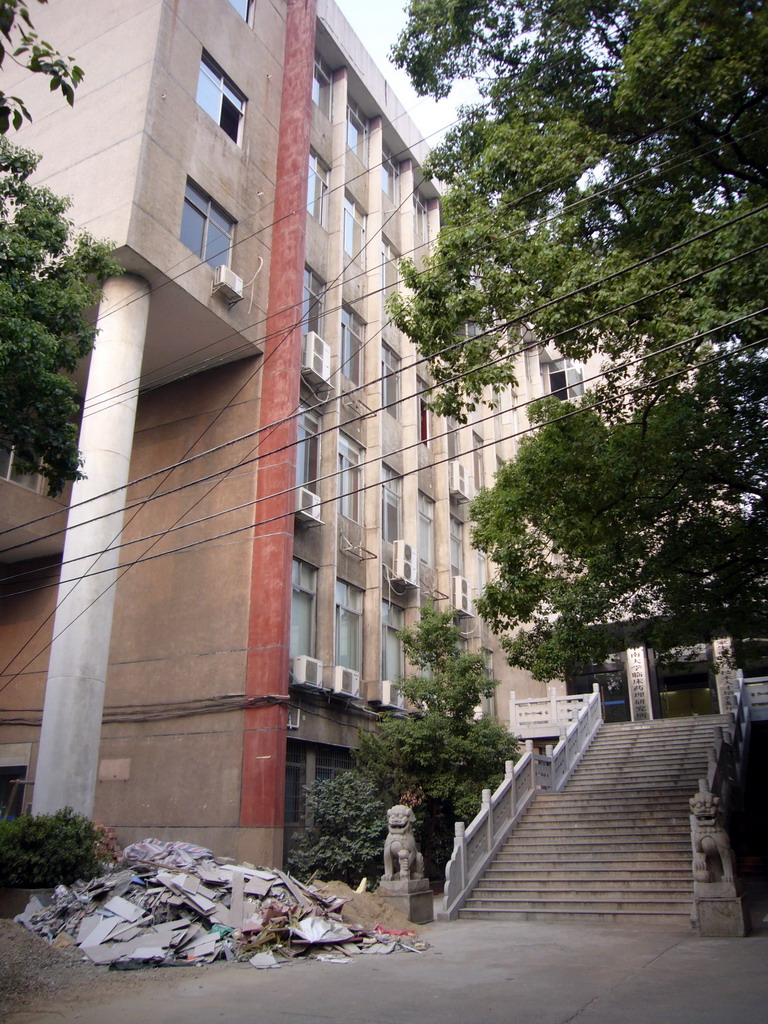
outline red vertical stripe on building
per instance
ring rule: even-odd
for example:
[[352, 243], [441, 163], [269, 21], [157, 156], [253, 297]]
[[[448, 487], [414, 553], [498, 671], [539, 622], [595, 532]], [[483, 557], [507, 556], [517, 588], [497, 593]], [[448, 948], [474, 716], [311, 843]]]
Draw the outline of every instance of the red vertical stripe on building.
[[[294, 496], [280, 493], [294, 487], [296, 451], [291, 445], [297, 439], [297, 420], [279, 423], [297, 410], [300, 382], [301, 309], [305, 252], [307, 170], [312, 112], [311, 88], [316, 30], [316, 0], [289, 0], [287, 7], [283, 84], [277, 168], [260, 419], [261, 427], [279, 424], [262, 434], [257, 486], [258, 516], [253, 545], [250, 622], [246, 682], [247, 695], [288, 694], [291, 590], [294, 520]], [[287, 707], [278, 705], [246, 711], [241, 786], [241, 826], [279, 829], [283, 827]]]

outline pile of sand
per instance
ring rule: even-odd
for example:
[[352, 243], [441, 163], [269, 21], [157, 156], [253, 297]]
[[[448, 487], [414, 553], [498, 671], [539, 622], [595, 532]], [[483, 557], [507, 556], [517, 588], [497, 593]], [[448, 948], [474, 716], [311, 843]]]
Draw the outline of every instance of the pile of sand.
[[371, 930], [377, 925], [389, 930], [417, 932], [417, 926], [410, 922], [406, 916], [374, 893], [366, 892], [358, 893], [341, 881], [324, 881], [314, 880], [313, 885], [321, 892], [343, 897], [351, 897], [351, 901], [345, 904], [341, 912], [344, 923], [360, 925], [367, 930]]

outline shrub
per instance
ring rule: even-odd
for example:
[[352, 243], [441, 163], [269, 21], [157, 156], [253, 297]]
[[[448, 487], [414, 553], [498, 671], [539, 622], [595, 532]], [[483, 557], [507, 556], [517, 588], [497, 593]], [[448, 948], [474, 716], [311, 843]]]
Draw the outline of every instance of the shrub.
[[353, 770], [344, 772], [331, 779], [317, 781], [308, 790], [307, 803], [313, 814], [313, 823], [301, 837], [299, 844], [288, 857], [288, 869], [304, 880], [315, 873], [328, 880], [337, 879], [354, 886], [364, 877], [380, 875], [383, 871], [383, 846], [387, 831], [386, 805], [375, 782]]
[[51, 814], [21, 816], [12, 821], [0, 822], [0, 887], [50, 887], [60, 884], [70, 884], [79, 878], [88, 879], [98, 874], [100, 867], [96, 852], [102, 833], [86, 816], [76, 813], [69, 807]]

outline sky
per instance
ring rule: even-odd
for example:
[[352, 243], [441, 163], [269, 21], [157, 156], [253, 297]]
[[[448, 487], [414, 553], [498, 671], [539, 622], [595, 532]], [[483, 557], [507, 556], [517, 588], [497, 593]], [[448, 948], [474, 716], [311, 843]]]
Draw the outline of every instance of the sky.
[[407, 75], [389, 62], [387, 54], [406, 22], [405, 10], [406, 0], [380, 0], [374, 3], [369, 0], [336, 0], [337, 5], [391, 85], [412, 119], [431, 146], [437, 142], [445, 129], [455, 120], [457, 104], [473, 102], [477, 98], [477, 94], [471, 82], [461, 83], [456, 86], [449, 97], [438, 102], [417, 95], [410, 85]]

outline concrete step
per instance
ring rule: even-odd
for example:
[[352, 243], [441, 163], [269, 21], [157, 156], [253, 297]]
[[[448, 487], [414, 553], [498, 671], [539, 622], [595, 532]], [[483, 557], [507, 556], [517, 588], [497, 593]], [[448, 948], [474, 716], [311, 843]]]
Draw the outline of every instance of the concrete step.
[[569, 870], [551, 868], [547, 869], [533, 870], [529, 867], [510, 868], [496, 867], [488, 869], [477, 886], [501, 884], [514, 888], [519, 885], [529, 887], [551, 883], [571, 883], [588, 888], [616, 883], [634, 886], [639, 885], [657, 886], [662, 883], [668, 882], [672, 884], [691, 884], [691, 867], [680, 866], [658, 869], [656, 861], [648, 863], [645, 868], [626, 865], [623, 870], [603, 868], [599, 869], [590, 869], [586, 866]]
[[554, 880], [539, 884], [527, 883], [518, 883], [506, 886], [493, 879], [484, 879], [477, 885], [472, 897], [487, 899], [490, 895], [496, 898], [535, 899], [541, 896], [552, 897], [566, 896], [586, 902], [587, 895], [591, 899], [593, 894], [600, 895], [620, 895], [629, 894], [663, 900], [677, 896], [692, 898], [692, 883], [691, 879], [666, 880], [667, 885], [656, 879], [636, 879], [631, 882], [623, 879], [616, 879], [610, 881], [595, 879], [580, 879], [577, 886], [567, 880]]
[[668, 852], [661, 856], [655, 851], [587, 851], [578, 855], [565, 851], [543, 854], [532, 863], [531, 850], [526, 847], [514, 852], [508, 851], [500, 852], [494, 862], [494, 866], [504, 869], [514, 869], [531, 870], [534, 863], [537, 869], [568, 870], [568, 865], [572, 865], [574, 871], [591, 871], [593, 865], [608, 868], [633, 868], [637, 870], [652, 870], [655, 865], [659, 865], [661, 869], [684, 869], [691, 872], [691, 852], [678, 851]]
[[596, 896], [587, 901], [577, 896], [572, 899], [541, 896], [537, 899], [479, 898], [471, 897], [465, 905], [465, 909], [521, 911], [525, 912], [541, 910], [562, 911], [586, 910], [591, 912], [614, 913], [636, 912], [645, 913], [656, 911], [668, 914], [690, 914], [692, 902], [692, 893], [685, 897], [651, 900], [629, 896], [622, 899], [603, 898]]
[[679, 924], [682, 929], [690, 929], [690, 908], [682, 914], [677, 908], [669, 909], [662, 907], [641, 910], [637, 909], [625, 909], [620, 912], [612, 912], [604, 909], [598, 910], [586, 907], [572, 908], [566, 911], [539, 907], [535, 910], [524, 911], [507, 908], [465, 908], [459, 911], [458, 918], [468, 920], [502, 920], [506, 919], [524, 921], [568, 921], [589, 923], [596, 922], [629, 922], [650, 925], [664, 923], [665, 927], [672, 923]]

